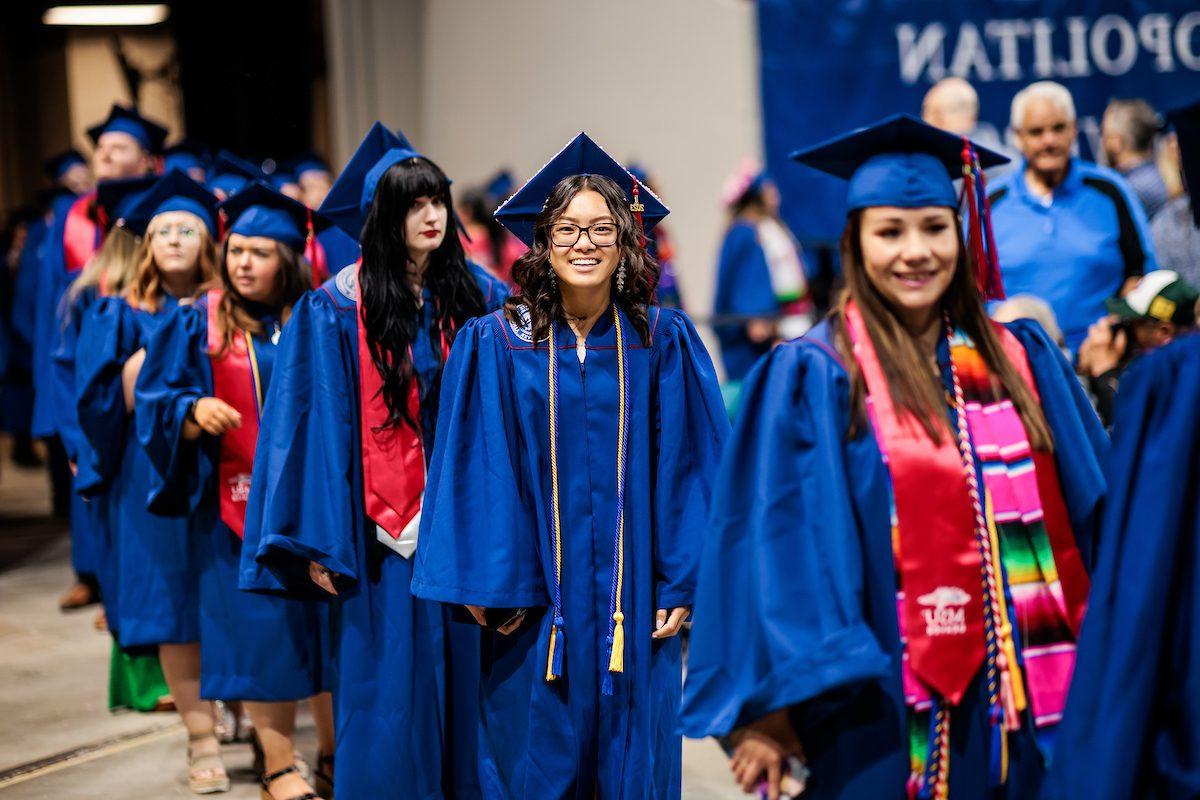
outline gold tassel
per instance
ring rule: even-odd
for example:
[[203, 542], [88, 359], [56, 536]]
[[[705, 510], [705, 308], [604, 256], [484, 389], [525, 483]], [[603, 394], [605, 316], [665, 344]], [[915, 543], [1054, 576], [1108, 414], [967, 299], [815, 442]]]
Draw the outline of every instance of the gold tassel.
[[553, 669], [554, 657], [556, 649], [557, 631], [557, 626], [552, 625], [549, 642], [546, 678], [546, 682], [552, 682], [558, 677]]
[[622, 673], [623, 671], [624, 629], [623, 625], [624, 617], [622, 612], [618, 611], [612, 616], [615, 624], [612, 649], [609, 666], [609, 672]]

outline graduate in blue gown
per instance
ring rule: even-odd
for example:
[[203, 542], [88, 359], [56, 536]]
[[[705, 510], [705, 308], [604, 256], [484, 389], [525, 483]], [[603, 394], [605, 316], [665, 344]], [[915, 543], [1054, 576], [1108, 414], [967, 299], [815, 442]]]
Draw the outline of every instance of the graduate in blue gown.
[[296, 701], [311, 697], [320, 746], [327, 754], [333, 747], [327, 606], [240, 591], [238, 581], [246, 505], [265, 399], [276, 377], [277, 342], [295, 304], [311, 285], [309, 267], [300, 254], [311, 231], [306, 229], [307, 208], [259, 182], [246, 187], [220, 205], [231, 226], [222, 252], [221, 289], [211, 289], [194, 304], [180, 306], [151, 337], [135, 389], [137, 436], [154, 468], [147, 494], [152, 512], [189, 515], [193, 526], [199, 574], [200, 696], [206, 699], [242, 700], [253, 722], [262, 753], [264, 795], [281, 800], [316, 796], [295, 763], [294, 740]]
[[108, 626], [126, 655], [156, 650], [177, 711], [188, 730], [189, 785], [195, 792], [227, 790], [230, 781], [220, 761], [210, 706], [200, 698], [199, 567], [196, 536], [186, 515], [160, 516], [147, 510], [147, 499], [155, 482], [155, 472], [144, 449], [137, 441], [133, 415], [133, 388], [148, 341], [181, 302], [193, 302], [216, 274], [216, 197], [181, 171], [172, 170], [139, 195], [127, 212], [117, 208], [118, 229], [109, 234], [96, 260], [116, 266], [103, 256], [124, 236], [142, 236], [136, 251], [126, 260], [137, 269], [122, 291], [103, 294], [83, 312], [74, 359], [75, 401], [82, 437], [77, 484], [104, 516], [104, 567], [100, 574]]
[[712, 479], [728, 426], [711, 360], [686, 315], [651, 305], [657, 266], [646, 253], [644, 231], [668, 214], [662, 203], [583, 133], [579, 135], [495, 213], [498, 219], [532, 249], [513, 268], [520, 291], [502, 310], [470, 323], [459, 335], [447, 365], [413, 586], [417, 596], [465, 608], [485, 630], [481, 663], [480, 773], [485, 797], [513, 799], [680, 798], [681, 740], [677, 721], [681, 692], [681, 628], [690, 611]]
[[[48, 439], [52, 452], [59, 449], [58, 436], [69, 460], [74, 459], [73, 449], [79, 438], [71, 420], [73, 406], [69, 384], [65, 387], [54, 365], [55, 353], [60, 347], [63, 330], [77, 324], [71, 304], [62, 302], [69, 288], [103, 243], [105, 229], [95, 191], [77, 198], [68, 195], [55, 202], [38, 280], [34, 309], [33, 374], [34, 397], [32, 435]], [[91, 167], [97, 183], [143, 176], [154, 169], [154, 155], [160, 151], [167, 130], [128, 107], [113, 105], [107, 119], [87, 130], [95, 146]], [[72, 513], [73, 565], [78, 576], [94, 576], [97, 565], [95, 519], [88, 509], [82, 507], [73, 492]]]
[[448, 178], [405, 140], [375, 123], [323, 203], [322, 213], [363, 242], [363, 262], [346, 268], [298, 304], [283, 338], [247, 514], [247, 542], [258, 546], [243, 557], [242, 586], [260, 590], [332, 597], [336, 684], [337, 747], [335, 781], [337, 797], [481, 798], [474, 762], [479, 635], [475, 627], [455, 622], [436, 604], [413, 598], [410, 587], [427, 453], [432, 449], [440, 377], [447, 348], [471, 318], [496, 308], [508, 294], [502, 285], [465, 260], [454, 227]]
[[[986, 207], [975, 180], [980, 170], [1003, 159], [901, 114], [804, 152], [800, 161], [850, 180], [849, 213], [842, 260], [849, 285], [834, 314], [805, 337], [776, 347], [746, 378], [742, 407], [722, 464], [700, 576], [683, 714], [687, 735], [732, 735], [732, 771], [747, 793], [765, 779], [768, 797], [779, 797], [781, 772], [796, 760], [807, 764], [806, 798], [946, 798], [974, 800], [1035, 797], [1042, 782], [1066, 692], [1086, 597], [1094, 528], [1105, 485], [1101, 468], [1108, 440], [1069, 366], [1043, 331], [1031, 322], [1001, 326], [987, 321], [982, 298], [1003, 296], [986, 238]], [[973, 176], [968, 190], [971, 254], [960, 240], [952, 175], [961, 175], [964, 145]]]
[[[1105, 510], [1094, 586], [1080, 643], [1079, 659], [1045, 800], [1161, 800], [1200, 797], [1200, 675], [1195, 666], [1200, 637], [1200, 372], [1200, 335], [1193, 333], [1136, 360], [1122, 377], [1115, 405], [1112, 454], [1106, 469], [1110, 490]], [[1194, 189], [1200, 182], [1200, 102], [1168, 113], [1178, 138], [1186, 180]], [[1200, 206], [1193, 205], [1194, 224], [1200, 229]]]

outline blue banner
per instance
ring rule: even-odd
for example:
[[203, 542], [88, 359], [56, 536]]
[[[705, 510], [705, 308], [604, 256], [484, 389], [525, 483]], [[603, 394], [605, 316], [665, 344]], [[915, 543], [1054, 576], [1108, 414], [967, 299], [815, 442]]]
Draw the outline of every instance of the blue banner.
[[919, 116], [923, 95], [938, 79], [955, 74], [971, 82], [980, 96], [980, 119], [1002, 133], [1007, 129], [1012, 97], [1033, 81], [1050, 79], [1063, 83], [1074, 94], [1083, 144], [1097, 150], [1100, 117], [1109, 99], [1142, 97], [1162, 112], [1200, 98], [1200, 11], [1195, 0], [1155, 0], [1151, 2], [1118, 2], [1095, 0], [758, 0], [761, 50], [761, 84], [766, 162], [783, 195], [783, 214], [800, 240], [835, 243], [844, 224], [844, 183], [789, 161], [789, 152], [902, 110]]

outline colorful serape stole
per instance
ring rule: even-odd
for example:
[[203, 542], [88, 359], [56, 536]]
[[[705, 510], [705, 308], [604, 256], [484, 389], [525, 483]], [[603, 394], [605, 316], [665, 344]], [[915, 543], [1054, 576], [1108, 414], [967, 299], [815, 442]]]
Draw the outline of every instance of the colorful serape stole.
[[[986, 516], [994, 559], [1001, 567], [1002, 603], [990, 612], [989, 631], [996, 638], [986, 666], [993, 703], [992, 722], [994, 732], [992, 785], [1002, 785], [1007, 777], [1006, 732], [1018, 730], [1029, 710], [1039, 742], [1044, 748], [1062, 716], [1075, 659], [1075, 638], [1046, 527], [1030, 444], [1016, 408], [992, 378], [977, 350], [963, 333], [957, 330], [951, 338], [951, 357], [962, 391], [970, 440], [981, 469]], [[896, 593], [903, 653], [902, 678], [909, 718], [910, 775], [907, 795], [914, 800], [935, 797], [927, 772], [939, 731], [935, 727], [946, 710], [909, 669], [903, 612], [904, 593]], [[899, 564], [897, 517], [892, 501], [893, 550]]]

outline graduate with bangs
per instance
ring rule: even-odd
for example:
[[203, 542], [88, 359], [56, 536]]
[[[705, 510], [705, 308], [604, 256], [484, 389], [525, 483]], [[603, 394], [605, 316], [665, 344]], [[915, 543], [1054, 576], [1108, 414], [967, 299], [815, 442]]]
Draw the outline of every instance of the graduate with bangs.
[[[256, 595], [237, 588], [248, 495], [260, 430], [264, 423], [264, 399], [279, 376], [277, 344], [294, 306], [311, 286], [311, 269], [301, 254], [310, 234], [307, 208], [259, 182], [249, 185], [220, 205], [231, 225], [224, 246], [220, 286], [209, 290], [193, 304], [180, 306], [151, 337], [135, 388], [137, 435], [154, 469], [146, 493], [152, 512], [191, 518], [199, 576], [199, 696], [207, 700], [242, 700], [255, 728], [264, 800], [314, 800], [308, 766], [294, 751], [296, 702], [311, 697], [319, 744], [318, 766], [333, 750], [328, 610], [323, 604]], [[211, 748], [216, 742], [208, 735], [204, 746]]]
[[449, 178], [430, 160], [377, 121], [328, 194], [320, 211], [362, 244], [363, 256], [298, 303], [283, 337], [251, 485], [241, 581], [243, 588], [330, 600], [337, 671], [336, 795], [343, 798], [479, 798], [481, 794], [474, 761], [478, 676], [478, 632], [433, 603], [412, 597], [411, 584], [428, 454], [432, 450], [442, 370], [451, 345], [473, 318], [496, 308], [508, 296], [505, 286], [465, 259], [455, 231]]
[[77, 385], [74, 403], [83, 437], [78, 484], [104, 516], [106, 536], [101, 584], [108, 626], [124, 654], [157, 653], [176, 708], [188, 732], [188, 783], [195, 792], [225, 791], [230, 781], [219, 757], [219, 745], [214, 736], [211, 707], [199, 698], [199, 579], [192, 526], [187, 516], [158, 517], [147, 510], [145, 502], [152, 485], [153, 469], [143, 448], [137, 443], [133, 417], [133, 388], [150, 338], [179, 304], [193, 301], [218, 272], [212, 234], [216, 226], [216, 198], [181, 171], [173, 170], [140, 195], [128, 212], [122, 212], [119, 232], [110, 233], [101, 254], [123, 236], [142, 237], [132, 261], [135, 267], [132, 278], [119, 293], [102, 296], [87, 309], [80, 325], [75, 360]]
[[519, 293], [501, 310], [469, 323], [457, 337], [444, 377], [436, 446], [431, 463], [413, 589], [417, 596], [464, 608], [483, 631], [479, 758], [484, 797], [513, 799], [679, 798], [681, 790], [681, 741], [678, 731], [682, 648], [678, 634], [689, 614], [713, 474], [728, 426], [713, 365], [690, 320], [680, 312], [652, 306], [658, 268], [645, 249], [645, 234], [668, 213], [664, 205], [586, 135], [581, 133], [496, 212], [496, 218], [531, 248], [513, 267]]
[[[906, 115], [898, 115], [794, 155], [802, 163], [849, 180], [848, 217], [841, 250], [847, 287], [831, 317], [800, 339], [777, 346], [748, 373], [735, 431], [722, 463], [700, 577], [684, 704], [684, 730], [689, 736], [732, 735], [734, 778], [749, 793], [760, 786], [775, 800], [791, 758], [807, 764], [807, 799], [924, 798], [966, 800], [1035, 798], [1045, 775], [1071, 675], [1086, 600], [1095, 527], [1106, 484], [1101, 468], [1108, 440], [1069, 366], [1042, 328], [1024, 320], [1006, 326], [988, 321], [983, 300], [1004, 298], [990, 233], [982, 170], [1005, 159]], [[964, 245], [952, 177], [963, 176], [970, 236]]]

